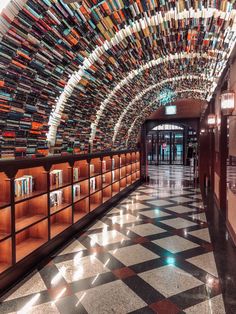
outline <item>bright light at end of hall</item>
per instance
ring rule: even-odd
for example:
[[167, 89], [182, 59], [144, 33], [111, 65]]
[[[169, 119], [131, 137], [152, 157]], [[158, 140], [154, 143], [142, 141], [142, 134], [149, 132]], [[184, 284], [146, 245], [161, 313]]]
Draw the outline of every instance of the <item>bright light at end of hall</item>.
[[0, 14], [4, 8], [12, 1], [10, 0], [1, 0], [0, 3]]

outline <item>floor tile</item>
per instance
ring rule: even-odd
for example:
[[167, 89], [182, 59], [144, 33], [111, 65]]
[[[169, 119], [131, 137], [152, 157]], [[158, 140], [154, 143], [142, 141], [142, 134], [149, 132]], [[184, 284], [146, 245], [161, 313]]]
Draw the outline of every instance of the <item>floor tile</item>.
[[200, 303], [184, 310], [185, 313], [188, 314], [225, 314], [225, 309], [223, 300], [222, 295], [218, 295], [206, 301]]
[[211, 274], [216, 277], [218, 277], [218, 274], [215, 261], [214, 255], [212, 252], [208, 252], [210, 253], [203, 254], [187, 259], [187, 261], [196, 266]]
[[162, 200], [155, 200], [157, 201], [153, 201], [147, 202], [150, 204], [156, 206], [165, 206], [173, 204], [173, 203], [168, 202], [170, 201]]
[[194, 223], [182, 218], [172, 218], [174, 219], [162, 220], [162, 223], [177, 229], [186, 228], [193, 226], [197, 225], [195, 224], [197, 223]]
[[136, 222], [137, 221], [141, 219], [137, 217], [130, 214], [126, 214], [124, 215], [113, 216], [111, 219], [113, 224], [117, 223], [118, 224], [122, 225], [128, 223]]
[[183, 203], [191, 201], [192, 199], [185, 197], [174, 197], [176, 198], [172, 198], [169, 200], [177, 202], [178, 203]]
[[158, 209], [152, 209], [154, 210], [141, 211], [140, 214], [146, 216], [150, 218], [158, 218], [167, 216], [171, 216], [171, 215], [162, 211]]
[[119, 232], [115, 230], [110, 230], [112, 231], [107, 231], [90, 235], [89, 236], [91, 239], [91, 245], [94, 243], [98, 243], [99, 245], [104, 246], [122, 241], [122, 240], [126, 240], [130, 239], [128, 238]]
[[125, 265], [128, 266], [141, 263], [150, 260], [159, 258], [159, 256], [155, 254], [154, 253], [138, 244], [134, 245], [133, 245], [110, 251], [110, 255], [111, 254]]
[[206, 216], [205, 213], [194, 213], [188, 216], [192, 218], [195, 220], [195, 219], [198, 220], [205, 222], [207, 222]]
[[195, 202], [189, 203], [189, 205], [200, 208], [204, 208], [204, 206], [203, 202], [199, 201], [200, 202]]
[[181, 205], [177, 205], [179, 206], [168, 207], [168, 210], [175, 211], [173, 212], [181, 214], [183, 213], [195, 211], [195, 209], [185, 206]]
[[85, 248], [78, 240], [74, 240], [73, 242], [66, 247], [63, 251], [58, 254], [58, 255], [62, 255], [71, 253], [75, 253], [83, 250], [86, 250], [86, 246]]
[[92, 230], [97, 229], [101, 229], [105, 227], [106, 229], [107, 225], [101, 221], [98, 221], [88, 229]]
[[210, 234], [209, 233], [208, 228], [203, 228], [205, 229], [201, 229], [193, 231], [188, 232], [189, 234], [201, 239], [208, 242], [211, 242], [210, 238]]
[[167, 237], [160, 239], [159, 239], [152, 241], [152, 242], [165, 249], [172, 253], [176, 253], [194, 248], [198, 247], [199, 245], [176, 235], [176, 236]]
[[177, 267], [173, 265], [168, 265], [139, 274], [140, 277], [144, 280], [150, 285], [162, 294], [167, 297], [174, 295], [192, 288], [203, 284], [202, 282], [195, 278], [190, 274]]
[[31, 304], [33, 305], [29, 308], [28, 309], [27, 305], [20, 310], [20, 311], [8, 313], [11, 314], [60, 314], [60, 312], [57, 308], [55, 304], [52, 302], [48, 302], [46, 303], [45, 303], [33, 306], [35, 305]]
[[125, 284], [120, 280], [112, 282], [102, 285], [93, 288], [84, 292], [77, 293], [76, 295], [78, 298], [78, 302], [81, 302], [84, 307], [89, 314], [95, 314], [93, 313], [102, 314], [109, 314], [114, 313], [125, 314], [131, 311], [139, 309], [147, 305], [141, 298], [140, 298]]
[[149, 206], [139, 203], [128, 203], [130, 204], [126, 204], [125, 207], [127, 210], [132, 210], [130, 211], [135, 210], [140, 210], [149, 208]]
[[146, 201], [155, 199], [154, 198], [154, 197], [149, 195], [145, 195], [141, 194], [142, 195], [132, 196], [132, 198], [134, 198], [139, 201], [144, 201], [145, 200]]
[[34, 275], [27, 280], [9, 296], [6, 300], [11, 300], [19, 298], [25, 296], [38, 293], [42, 291], [47, 290], [47, 288], [39, 272], [36, 272]]
[[137, 234], [141, 236], [147, 236], [155, 234], [159, 234], [160, 233], [165, 232], [165, 230], [150, 223], [146, 223], [148, 224], [143, 224], [137, 225], [133, 227], [129, 227], [128, 229]]
[[79, 259], [75, 261], [76, 260], [71, 260], [59, 263], [56, 264], [57, 268], [68, 283], [95, 276], [98, 274], [104, 273], [109, 271], [109, 269], [100, 262], [96, 257], [91, 255], [92, 256], [86, 256]]

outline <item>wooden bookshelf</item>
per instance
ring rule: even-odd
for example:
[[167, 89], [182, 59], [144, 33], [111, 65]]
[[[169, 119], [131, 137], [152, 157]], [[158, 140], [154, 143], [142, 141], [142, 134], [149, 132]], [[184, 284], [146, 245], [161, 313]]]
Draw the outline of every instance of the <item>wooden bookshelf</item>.
[[112, 196], [112, 187], [110, 184], [109, 186], [103, 189], [102, 194], [103, 199], [103, 203], [110, 199]]
[[[84, 198], [89, 196], [89, 181], [88, 179], [86, 180], [80, 181], [76, 183], [73, 184], [73, 202], [75, 203], [80, 200]], [[79, 193], [77, 192], [78, 189], [81, 192]], [[76, 187], [78, 187], [77, 191], [76, 189]]]
[[55, 214], [50, 217], [50, 222], [51, 238], [52, 238], [59, 234], [70, 226], [72, 225], [72, 207], [69, 207]]
[[126, 175], [126, 166], [122, 166], [124, 167], [120, 168], [120, 179], [124, 178]]
[[120, 181], [118, 181], [112, 184], [112, 196], [113, 196], [117, 195], [120, 191]]
[[11, 238], [5, 240], [0, 242], [0, 274], [10, 267], [12, 264], [12, 242]]
[[102, 173], [107, 173], [105, 172], [111, 171], [112, 165], [112, 163], [111, 156], [107, 156], [103, 158], [102, 161]]
[[112, 182], [113, 183], [119, 180], [120, 180], [120, 169], [115, 169], [117, 170], [112, 170], [111, 174]]
[[[23, 201], [29, 198], [33, 198], [38, 195], [40, 195], [47, 192], [47, 173], [44, 169], [43, 167], [32, 167], [34, 168], [21, 169], [18, 171], [15, 177], [14, 192], [15, 190], [15, 202], [18, 202]], [[19, 185], [22, 180], [27, 177], [31, 177], [32, 179], [32, 187], [31, 191], [22, 191], [22, 189], [19, 189]]]
[[48, 213], [48, 201], [47, 194], [43, 194], [43, 195], [18, 203], [15, 206], [15, 230], [18, 231], [27, 227], [46, 217]]
[[0, 208], [3, 208], [9, 205], [10, 203], [10, 180], [5, 173], [1, 172], [0, 173], [1, 190], [0, 197]]
[[[93, 217], [92, 212], [96, 213], [103, 210], [113, 199], [119, 199], [119, 193], [132, 184], [137, 184], [140, 177], [140, 164], [135, 151], [128, 155], [129, 164], [127, 164], [127, 152], [101, 153], [90, 155], [78, 155], [50, 157], [39, 159], [12, 161], [0, 161], [0, 184], [1, 188], [0, 201], [0, 287], [1, 285], [1, 275], [8, 269], [17, 270], [18, 262], [25, 263], [32, 259], [39, 260], [41, 255], [49, 245], [54, 245], [54, 238], [57, 243], [63, 240], [65, 234], [72, 232], [77, 225], [82, 225], [86, 222], [92, 221]], [[59, 170], [62, 180], [61, 184], [50, 184], [50, 173], [55, 170]], [[15, 191], [24, 183], [24, 192], [32, 189], [30, 193], [16, 196]], [[13, 173], [10, 180], [6, 173]], [[94, 190], [91, 186], [92, 181], [96, 185]], [[73, 172], [77, 167], [76, 174], [76, 180]], [[90, 172], [92, 163], [94, 171]], [[103, 161], [107, 162], [104, 168]]]
[[79, 201], [74, 204], [74, 223], [78, 221], [88, 214], [89, 212], [89, 197], [87, 197]]
[[129, 175], [127, 177], [127, 186], [131, 185], [132, 183], [132, 177], [133, 176]]
[[[66, 163], [55, 164], [51, 167], [49, 175], [50, 179], [50, 190], [52, 191], [65, 186], [69, 184], [71, 184], [72, 176], [72, 167], [68, 164], [70, 163], [64, 162]], [[56, 184], [54, 179], [53, 181], [52, 176], [57, 177], [57, 176], [58, 172], [60, 172], [60, 176], [59, 174], [58, 176], [60, 179], [61, 180], [56, 180], [57, 181]]]
[[0, 209], [0, 241], [4, 239], [10, 235], [11, 233], [11, 207], [5, 207], [7, 208]]
[[125, 189], [127, 185], [127, 181], [126, 177], [120, 180], [120, 191], [124, 189], [124, 187]]
[[90, 211], [93, 211], [94, 210], [102, 204], [102, 191], [97, 191], [99, 192], [93, 193], [90, 197]]
[[48, 219], [44, 219], [44, 220], [32, 226], [27, 228], [20, 232], [16, 234], [16, 259], [17, 263], [19, 261], [34, 251], [48, 241]]
[[[89, 164], [87, 160], [79, 160], [74, 163], [73, 170], [73, 182], [75, 183], [81, 181], [82, 181], [89, 178]], [[78, 175], [78, 180], [77, 178]]]
[[[55, 190], [50, 192], [50, 214], [53, 214], [67, 207], [72, 205], [72, 191], [71, 186], [67, 186], [67, 187], [61, 189]], [[62, 199], [58, 202], [55, 194], [58, 194], [56, 193], [60, 193], [60, 197]]]
[[102, 172], [102, 163], [100, 158], [93, 158], [95, 159], [91, 159], [90, 164], [90, 177], [96, 176], [101, 174]]
[[94, 176], [90, 178], [90, 194], [94, 193], [102, 189], [102, 176], [100, 175], [96, 175], [98, 176]]

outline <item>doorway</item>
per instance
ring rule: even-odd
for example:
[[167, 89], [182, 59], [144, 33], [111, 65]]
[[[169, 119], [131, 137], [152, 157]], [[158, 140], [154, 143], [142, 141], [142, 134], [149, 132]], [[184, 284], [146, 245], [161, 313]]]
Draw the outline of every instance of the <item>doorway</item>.
[[185, 144], [184, 129], [182, 126], [169, 124], [164, 124], [156, 127], [152, 129], [149, 133], [147, 137], [147, 142], [148, 160], [149, 164], [168, 165], [166, 164], [175, 165], [184, 165]]

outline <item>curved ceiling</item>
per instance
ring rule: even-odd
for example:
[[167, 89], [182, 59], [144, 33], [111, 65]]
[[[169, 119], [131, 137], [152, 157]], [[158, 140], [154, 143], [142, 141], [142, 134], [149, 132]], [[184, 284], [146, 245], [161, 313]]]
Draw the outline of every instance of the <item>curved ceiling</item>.
[[29, 151], [46, 146], [46, 136], [53, 146], [66, 146], [68, 142], [73, 142], [86, 150], [90, 144], [93, 150], [123, 148], [135, 145], [137, 131], [144, 120], [159, 106], [177, 99], [190, 98], [210, 100], [213, 92], [234, 46], [236, 38], [236, 13], [233, 1], [191, 1], [192, 8], [189, 1], [156, 1], [144, 0], [140, 1], [116, 0], [103, 1], [89, 0], [67, 4], [61, 0], [24, 0], [10, 3], [1, 15], [0, 37], [1, 105], [1, 117], [0, 124], [3, 140], [8, 131], [15, 132], [15, 138], [22, 138]]

